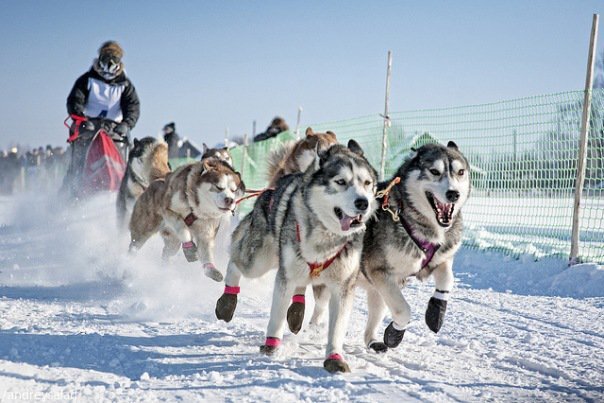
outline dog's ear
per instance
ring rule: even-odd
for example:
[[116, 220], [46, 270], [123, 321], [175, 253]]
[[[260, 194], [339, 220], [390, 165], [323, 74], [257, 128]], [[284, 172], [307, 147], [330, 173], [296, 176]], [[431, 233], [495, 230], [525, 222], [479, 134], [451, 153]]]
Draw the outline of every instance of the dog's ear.
[[240, 173], [237, 171], [235, 171], [235, 173], [239, 179], [240, 187], [239, 185], [239, 189], [243, 195], [244, 192], [245, 194], [246, 188]]
[[361, 147], [355, 140], [351, 139], [348, 143], [348, 147], [353, 153], [357, 154], [362, 157], [364, 154], [364, 153]]
[[448, 148], [452, 148], [456, 150], [458, 150], [458, 147], [456, 143], [452, 141], [450, 141], [447, 144], [447, 146]]
[[135, 148], [139, 143], [139, 140], [135, 137], [133, 141], [133, 144]]
[[209, 149], [205, 142], [203, 144], [202, 142], [203, 151], [204, 155], [208, 149]]
[[337, 143], [337, 137], [335, 133], [331, 131], [326, 131], [326, 134], [333, 136], [334, 140], [336, 140]]
[[417, 150], [417, 148], [411, 146], [409, 154], [405, 157], [405, 160], [408, 161], [412, 160], [418, 155]]
[[207, 158], [203, 160], [202, 161], [202, 173], [211, 169], [212, 167], [212, 162], [211, 164], [212, 158]]
[[314, 136], [314, 133], [311, 127], [309, 127], [307, 128], [305, 133], [306, 137], [309, 137]]
[[319, 137], [315, 136], [313, 133], [312, 135], [307, 137], [306, 139], [307, 145], [309, 149], [314, 149], [316, 153], [319, 149]]
[[316, 142], [315, 147], [314, 145], [315, 156], [314, 160], [312, 164], [314, 171], [316, 171], [320, 169], [323, 156], [327, 153], [325, 152], [321, 154], [323, 155], [319, 155], [320, 150], [319, 149], [319, 142]]
[[225, 146], [225, 147], [222, 148], [223, 151], [227, 151], [227, 153], [229, 148]]

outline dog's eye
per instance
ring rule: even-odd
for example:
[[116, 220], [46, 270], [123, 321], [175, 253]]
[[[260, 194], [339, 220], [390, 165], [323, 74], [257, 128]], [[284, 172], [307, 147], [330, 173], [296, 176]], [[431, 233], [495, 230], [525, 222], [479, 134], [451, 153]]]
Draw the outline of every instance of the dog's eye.
[[370, 180], [366, 180], [364, 183], [365, 188], [366, 187], [369, 187], [372, 183]]
[[225, 188], [223, 187], [217, 186], [219, 185], [214, 185], [214, 187], [217, 192], [221, 192], [225, 190]]
[[430, 169], [430, 173], [436, 176], [440, 176], [440, 172], [436, 169]]
[[465, 170], [464, 169], [460, 169], [458, 172], [458, 173], [459, 176], [463, 176], [465, 174]]
[[347, 182], [343, 179], [337, 179], [339, 180], [335, 180], [335, 183], [341, 186], [344, 186], [346, 183]]

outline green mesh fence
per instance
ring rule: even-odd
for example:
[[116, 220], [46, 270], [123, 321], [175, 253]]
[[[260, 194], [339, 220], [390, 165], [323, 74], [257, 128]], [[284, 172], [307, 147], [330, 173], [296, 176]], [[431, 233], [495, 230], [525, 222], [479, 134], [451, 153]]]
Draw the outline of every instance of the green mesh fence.
[[[387, 133], [387, 152], [385, 162], [385, 177], [389, 178], [413, 148], [432, 142], [455, 141], [471, 163], [473, 188], [471, 197], [464, 208], [465, 231], [464, 244], [469, 247], [500, 250], [514, 256], [530, 255], [536, 258], [547, 256], [569, 257], [578, 147], [584, 91], [573, 91], [472, 106], [393, 113]], [[604, 105], [604, 90], [594, 90], [589, 135], [585, 188], [582, 196], [580, 257], [585, 261], [604, 263]], [[377, 115], [310, 125], [316, 131], [332, 130], [336, 133], [341, 143], [353, 138], [360, 143], [371, 163], [379, 170], [382, 148], [383, 118]], [[290, 133], [282, 133], [279, 137], [232, 150], [235, 168], [241, 172], [248, 188], [262, 188], [267, 185], [266, 162], [268, 153], [282, 142], [296, 138]], [[242, 212], [249, 211], [253, 201], [243, 203]]]

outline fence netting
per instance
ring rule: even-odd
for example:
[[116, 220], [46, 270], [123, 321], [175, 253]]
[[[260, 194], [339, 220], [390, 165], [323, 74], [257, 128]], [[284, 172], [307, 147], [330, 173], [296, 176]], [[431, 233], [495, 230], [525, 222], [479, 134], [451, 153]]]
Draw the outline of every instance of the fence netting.
[[[473, 190], [463, 212], [465, 225], [464, 243], [467, 247], [502, 251], [512, 256], [532, 256], [537, 259], [547, 256], [569, 257], [577, 162], [584, 92], [572, 91], [478, 105], [391, 113], [387, 128], [387, 149], [385, 161], [385, 179], [390, 178], [412, 149], [431, 142], [445, 143], [454, 140], [470, 162]], [[580, 259], [604, 264], [604, 89], [593, 90], [587, 153], [585, 188], [582, 197], [580, 221]], [[316, 132], [330, 130], [336, 133], [339, 141], [343, 143], [354, 138], [363, 148], [370, 162], [379, 170], [381, 159], [384, 118], [377, 113], [366, 117], [308, 125]], [[261, 189], [267, 185], [266, 163], [268, 154], [283, 142], [296, 139], [295, 133], [285, 132], [274, 138], [244, 146], [239, 146], [231, 150], [235, 168], [241, 172], [248, 188]], [[252, 199], [243, 203], [241, 212], [248, 212], [253, 203]]]

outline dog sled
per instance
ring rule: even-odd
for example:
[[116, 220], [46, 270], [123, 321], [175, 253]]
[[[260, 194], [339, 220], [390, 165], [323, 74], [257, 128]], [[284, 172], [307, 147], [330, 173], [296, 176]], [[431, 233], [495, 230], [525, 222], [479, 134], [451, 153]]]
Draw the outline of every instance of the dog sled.
[[[72, 115], [65, 119], [64, 123], [70, 130], [70, 135], [67, 141], [71, 146], [70, 161], [62, 188], [63, 192], [74, 198], [86, 197], [98, 192], [107, 191], [117, 191], [125, 172], [128, 147], [128, 139], [113, 132], [117, 122], [101, 118], [84, 118], [76, 115]], [[68, 124], [69, 119], [72, 123]]]

